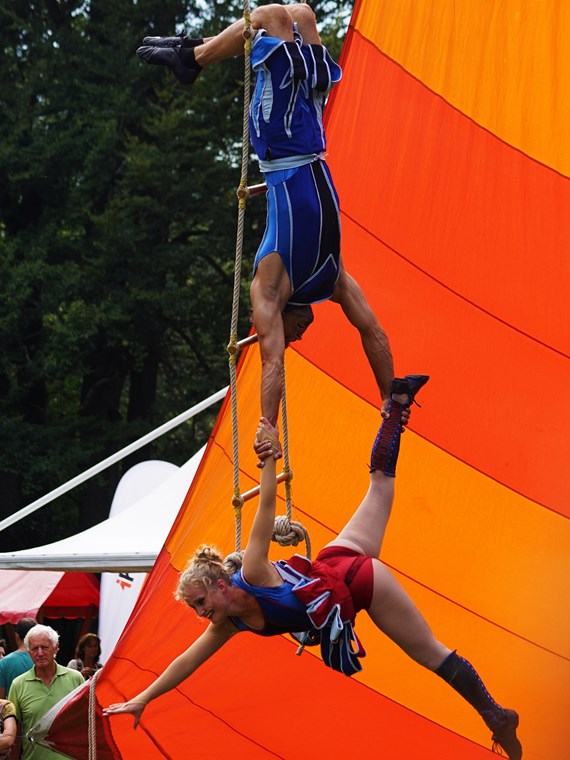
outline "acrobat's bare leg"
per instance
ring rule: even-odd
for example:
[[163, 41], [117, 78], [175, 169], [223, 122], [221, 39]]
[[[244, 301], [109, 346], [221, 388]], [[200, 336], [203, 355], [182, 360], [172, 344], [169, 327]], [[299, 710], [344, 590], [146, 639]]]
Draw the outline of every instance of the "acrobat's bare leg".
[[321, 39], [317, 29], [315, 14], [310, 6], [306, 2], [287, 6], [287, 10], [293, 21], [297, 23], [298, 30], [302, 37], [304, 44], [321, 44]]
[[[204, 40], [203, 44], [195, 44], [197, 40], [187, 40], [178, 46], [176, 38], [164, 38], [162, 43], [154, 38], [147, 38], [147, 42], [154, 40], [153, 44], [147, 44], [137, 48], [137, 53], [141, 59], [150, 64], [167, 66], [182, 84], [191, 85], [195, 82], [203, 68], [223, 60], [244, 54], [244, 19], [239, 19], [215, 37]], [[255, 9], [251, 15], [251, 24], [254, 32], [263, 27], [269, 35], [288, 41], [293, 41], [293, 20], [286, 7], [279, 5], [267, 5]]]
[[372, 600], [368, 613], [377, 627], [381, 630], [412, 658], [421, 665], [433, 671], [451, 654], [451, 650], [436, 640], [430, 628], [412, 600], [387, 567], [379, 560], [374, 560], [374, 587]]
[[435, 638], [427, 623], [409, 596], [392, 574], [379, 560], [374, 560], [374, 585], [372, 601], [367, 611], [375, 625], [394, 641], [399, 647], [418, 663], [433, 671], [448, 683], [470, 704], [476, 709], [493, 734], [493, 741], [506, 751], [510, 760], [521, 760], [522, 748], [516, 734], [518, 716], [516, 712], [502, 708], [491, 696], [477, 672], [469, 662], [450, 650]]
[[344, 546], [372, 557], [378, 557], [390, 515], [394, 496], [394, 479], [379, 472], [371, 472], [368, 491], [356, 511], [338, 535], [329, 545]]
[[[223, 60], [243, 54], [244, 48], [244, 20], [240, 19], [220, 33], [203, 44], [194, 48], [195, 59], [199, 66], [203, 68]], [[273, 4], [256, 8], [251, 15], [251, 24], [254, 32], [263, 27], [270, 36], [289, 41], [293, 40], [292, 16], [287, 8], [280, 5]]]

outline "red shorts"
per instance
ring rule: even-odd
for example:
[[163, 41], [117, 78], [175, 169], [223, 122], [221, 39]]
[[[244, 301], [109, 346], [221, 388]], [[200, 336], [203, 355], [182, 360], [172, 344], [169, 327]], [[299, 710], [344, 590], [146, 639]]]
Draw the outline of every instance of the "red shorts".
[[343, 546], [329, 546], [320, 551], [315, 559], [332, 567], [343, 578], [345, 583], [349, 588], [356, 613], [363, 609], [368, 609], [372, 601], [374, 581], [372, 557]]

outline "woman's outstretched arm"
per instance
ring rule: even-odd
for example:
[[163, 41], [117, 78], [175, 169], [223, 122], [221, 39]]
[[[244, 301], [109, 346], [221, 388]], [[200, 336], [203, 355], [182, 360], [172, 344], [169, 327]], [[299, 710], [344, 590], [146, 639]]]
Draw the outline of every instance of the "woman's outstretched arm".
[[134, 718], [134, 729], [138, 725], [143, 711], [147, 704], [161, 695], [175, 688], [223, 646], [237, 631], [229, 621], [224, 621], [218, 624], [210, 624], [204, 633], [184, 652], [172, 661], [163, 673], [146, 689], [131, 700], [123, 703], [115, 703], [104, 709], [103, 714], [107, 716], [118, 714], [132, 714]]
[[[282, 583], [281, 578], [268, 558], [271, 539], [273, 534], [277, 495], [276, 462], [274, 456], [266, 456], [260, 478], [260, 489], [259, 502], [246, 549], [244, 554], [242, 567], [244, 576], [249, 584], [262, 586], [276, 586]], [[262, 417], [257, 431], [255, 448], [258, 454], [260, 445], [268, 447], [274, 452], [280, 451], [278, 431], [267, 419]]]

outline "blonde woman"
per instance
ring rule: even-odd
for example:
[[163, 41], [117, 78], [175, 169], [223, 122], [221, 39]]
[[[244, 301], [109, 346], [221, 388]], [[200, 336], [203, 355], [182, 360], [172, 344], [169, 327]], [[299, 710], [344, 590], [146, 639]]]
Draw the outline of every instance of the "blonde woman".
[[436, 639], [415, 604], [389, 570], [378, 558], [394, 498], [394, 482], [402, 428], [402, 418], [429, 377], [421, 375], [411, 375], [393, 381], [388, 416], [382, 423], [372, 448], [368, 491], [346, 526], [312, 561], [298, 556], [286, 561], [273, 562], [268, 558], [276, 507], [276, 459], [280, 454], [277, 429], [262, 417], [254, 449], [265, 464], [261, 472], [259, 504], [240, 568], [225, 561], [214, 547], [199, 547], [180, 579], [177, 596], [210, 622], [206, 631], [147, 688], [128, 702], [111, 705], [104, 714], [132, 713], [137, 726], [148, 702], [177, 686], [241, 630], [267, 637], [284, 633], [307, 634], [320, 642], [323, 663], [350, 676], [363, 668], [359, 660], [366, 655], [354, 629], [356, 614], [364, 609], [376, 626], [415, 661], [440, 676], [477, 710], [493, 734], [493, 742], [504, 750], [511, 760], [521, 760], [522, 749], [516, 734], [519, 719], [516, 712], [504, 709], [492, 698], [472, 665]]

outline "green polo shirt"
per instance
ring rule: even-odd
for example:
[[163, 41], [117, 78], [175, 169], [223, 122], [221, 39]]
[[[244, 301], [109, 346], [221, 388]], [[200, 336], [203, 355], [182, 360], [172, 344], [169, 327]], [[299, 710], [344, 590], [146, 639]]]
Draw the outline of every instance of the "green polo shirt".
[[[40, 679], [36, 677], [34, 666], [25, 673], [14, 679], [10, 691], [10, 700], [15, 706], [18, 719], [22, 728], [23, 737], [51, 707], [84, 682], [83, 676], [77, 671], [66, 668], [56, 663], [56, 674], [49, 687]], [[22, 738], [22, 760], [69, 760], [66, 756], [35, 744], [24, 738]]]

